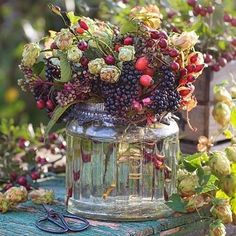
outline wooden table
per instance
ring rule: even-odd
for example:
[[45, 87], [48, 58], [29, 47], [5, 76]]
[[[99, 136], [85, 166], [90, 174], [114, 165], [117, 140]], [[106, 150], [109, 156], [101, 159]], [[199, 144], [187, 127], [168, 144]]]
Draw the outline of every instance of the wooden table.
[[[185, 215], [176, 214], [168, 218], [156, 220], [157, 221], [135, 222], [114, 222], [90, 221], [91, 226], [85, 231], [78, 233], [70, 233], [67, 235], [76, 236], [104, 236], [108, 235], [113, 236], [162, 236], [169, 235], [204, 236], [207, 231], [209, 220], [206, 218], [200, 221], [200, 216], [196, 213], [192, 214], [183, 214]], [[38, 205], [34, 205], [29, 201], [20, 206], [17, 210], [9, 212], [5, 214], [0, 214], [0, 236], [41, 236], [54, 235], [52, 234], [46, 233], [39, 230], [35, 227], [35, 222], [39, 217], [43, 215], [42, 207]], [[53, 208], [58, 211], [65, 211], [64, 202], [64, 196], [65, 192], [64, 183], [64, 177], [55, 177], [39, 183], [42, 188], [54, 189], [57, 201]], [[235, 233], [230, 235], [236, 235]]]

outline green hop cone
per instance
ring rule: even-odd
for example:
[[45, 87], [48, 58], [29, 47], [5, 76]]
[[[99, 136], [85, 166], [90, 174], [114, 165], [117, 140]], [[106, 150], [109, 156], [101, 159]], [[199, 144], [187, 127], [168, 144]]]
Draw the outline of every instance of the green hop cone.
[[118, 81], [120, 76], [120, 70], [115, 66], [106, 66], [102, 68], [100, 72], [100, 76], [101, 80], [102, 80], [109, 83], [114, 83]]
[[30, 192], [29, 196], [33, 203], [38, 204], [52, 204], [54, 201], [54, 192], [52, 190], [38, 189], [39, 190], [34, 190]]
[[219, 220], [217, 220], [213, 222], [209, 225], [209, 236], [226, 236], [226, 232], [224, 224]]
[[11, 205], [9, 201], [5, 198], [4, 193], [3, 195], [0, 191], [0, 213], [4, 213], [8, 211], [9, 210]]
[[232, 174], [225, 176], [224, 177], [220, 179], [220, 185], [222, 189], [228, 196], [233, 197], [236, 193], [236, 175]]
[[97, 58], [93, 60], [88, 63], [88, 69], [90, 73], [95, 75], [100, 73], [102, 69], [105, 65], [105, 62], [103, 58]]
[[118, 59], [123, 62], [126, 61], [130, 61], [134, 59], [135, 51], [135, 50], [134, 46], [122, 46], [124, 47], [120, 47], [119, 52]]
[[227, 147], [225, 150], [226, 155], [229, 160], [233, 162], [236, 162], [236, 145], [232, 145], [232, 146]]
[[193, 212], [195, 211], [203, 206], [204, 206], [205, 202], [205, 200], [203, 196], [201, 195], [194, 195], [192, 196], [187, 199], [185, 200], [187, 200], [187, 204], [185, 208], [187, 212]]
[[61, 31], [57, 33], [57, 34], [54, 40], [57, 46], [60, 50], [67, 50], [71, 47], [73, 43], [73, 39], [74, 35], [71, 33], [69, 29], [61, 29]]
[[227, 155], [223, 152], [219, 151], [216, 151], [212, 153], [210, 157], [209, 165], [211, 168], [212, 173], [219, 177], [229, 175], [231, 173], [231, 169], [230, 162], [226, 156]]
[[230, 93], [229, 93], [225, 87], [222, 86], [218, 88], [214, 95], [214, 98], [216, 102], [223, 102], [230, 106], [232, 106], [232, 97]]
[[179, 179], [178, 186], [177, 186], [179, 194], [183, 197], [189, 197], [195, 194], [196, 190], [195, 190], [198, 185], [198, 178], [195, 174], [191, 173], [189, 173], [183, 176]]
[[77, 46], [72, 46], [74, 47], [69, 48], [67, 52], [67, 58], [68, 60], [76, 63], [80, 61], [81, 58], [83, 53], [82, 52]]
[[24, 47], [22, 55], [22, 65], [23, 65], [27, 67], [32, 67], [36, 62], [40, 54], [41, 49], [40, 48], [38, 44], [36, 43], [28, 43], [30, 44], [26, 44]]
[[225, 103], [221, 102], [218, 102], [214, 107], [212, 114], [216, 122], [220, 125], [224, 127], [228, 124], [229, 124], [231, 115], [231, 111], [229, 106]]
[[21, 186], [19, 187], [12, 187], [5, 192], [4, 195], [7, 200], [12, 204], [14, 205], [19, 203], [27, 201], [28, 195], [28, 193], [25, 187]]
[[219, 219], [225, 224], [231, 223], [233, 219], [232, 218], [232, 214], [231, 207], [228, 200], [226, 199], [216, 199], [216, 201], [212, 207], [211, 207], [210, 211], [213, 216], [218, 219]]

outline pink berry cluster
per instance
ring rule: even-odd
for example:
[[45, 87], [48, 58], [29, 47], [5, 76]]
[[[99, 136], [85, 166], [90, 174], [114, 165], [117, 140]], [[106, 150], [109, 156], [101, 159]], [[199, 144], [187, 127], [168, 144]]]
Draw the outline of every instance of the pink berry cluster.
[[200, 16], [204, 17], [208, 15], [213, 13], [215, 9], [216, 8], [212, 5], [203, 6], [200, 4], [199, 4], [197, 0], [187, 0], [188, 5], [192, 7], [193, 14], [196, 16], [197, 16], [201, 15]]

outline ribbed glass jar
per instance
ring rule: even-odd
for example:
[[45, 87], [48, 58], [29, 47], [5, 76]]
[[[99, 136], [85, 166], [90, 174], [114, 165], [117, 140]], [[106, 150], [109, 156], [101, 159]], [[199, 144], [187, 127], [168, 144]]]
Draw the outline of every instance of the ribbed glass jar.
[[175, 183], [177, 159], [179, 151], [178, 126], [174, 120], [169, 119], [169, 125], [161, 124], [160, 123], [147, 127], [131, 125], [122, 125], [104, 112], [102, 103], [94, 105], [81, 105], [77, 110], [77, 118], [70, 122], [67, 127], [67, 137], [68, 147], [67, 154], [66, 177], [68, 211], [88, 218], [104, 220], [132, 221], [153, 219], [169, 215], [171, 212], [164, 202], [176, 189]]

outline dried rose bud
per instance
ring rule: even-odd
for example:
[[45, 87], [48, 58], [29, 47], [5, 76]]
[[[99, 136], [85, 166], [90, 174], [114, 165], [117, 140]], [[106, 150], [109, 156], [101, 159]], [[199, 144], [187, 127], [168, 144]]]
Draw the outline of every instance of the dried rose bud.
[[198, 188], [198, 178], [195, 174], [191, 173], [189, 173], [184, 176], [182, 176], [182, 177], [178, 184], [178, 190], [179, 194], [183, 197], [188, 197], [194, 195], [196, 191], [195, 190], [197, 186]]
[[226, 199], [216, 199], [216, 201], [215, 203], [210, 210], [211, 214], [216, 218], [221, 220], [224, 224], [231, 223], [232, 221], [232, 214], [231, 207], [228, 200]]
[[222, 102], [218, 102], [214, 107], [212, 114], [216, 122], [220, 125], [224, 127], [225, 126], [229, 124], [231, 115], [231, 111], [230, 108], [226, 103]]
[[223, 152], [219, 151], [216, 151], [212, 153], [210, 157], [209, 166], [210, 166], [213, 173], [217, 176], [225, 176], [230, 174], [231, 173], [231, 169], [230, 162], [226, 156], [227, 155]]
[[57, 34], [54, 40], [57, 46], [60, 50], [66, 50], [72, 46], [73, 40], [74, 35], [71, 33], [69, 29], [61, 29], [61, 31], [57, 33]]
[[135, 50], [134, 46], [122, 46], [124, 47], [120, 47], [119, 52], [119, 53], [118, 57], [120, 61], [130, 61], [134, 59], [135, 51]]
[[81, 50], [76, 46], [72, 46], [74, 47], [69, 48], [67, 52], [67, 58], [68, 60], [76, 63], [79, 62], [83, 54]]
[[105, 66], [101, 69], [100, 76], [101, 80], [102, 80], [109, 83], [114, 83], [118, 81], [120, 76], [120, 70], [115, 66]]
[[233, 146], [230, 146], [225, 149], [225, 153], [226, 153], [228, 159], [233, 162], [236, 162], [236, 145], [231, 145]]
[[11, 202], [12, 204], [16, 204], [27, 201], [28, 195], [28, 193], [25, 187], [23, 186], [19, 186], [21, 187], [13, 187], [7, 190], [4, 194], [5, 198]]
[[224, 177], [220, 179], [220, 183], [221, 187], [226, 194], [231, 197], [233, 197], [235, 195], [236, 191], [236, 175], [232, 174], [225, 176]]
[[29, 43], [24, 46], [24, 49], [22, 55], [22, 65], [28, 67], [32, 67], [36, 62], [40, 54], [40, 50], [41, 50], [38, 44], [36, 43]]
[[9, 202], [5, 197], [4, 194], [3, 195], [0, 191], [0, 212], [3, 213], [7, 212], [9, 209], [11, 204]]
[[187, 199], [187, 203], [186, 208], [187, 212], [193, 212], [200, 208], [205, 204], [205, 200], [203, 196], [201, 195], [194, 195], [192, 196]]
[[89, 62], [88, 65], [88, 69], [90, 73], [95, 75], [100, 73], [102, 69], [105, 64], [105, 60], [102, 58], [99, 58], [95, 59]]
[[226, 236], [226, 232], [224, 224], [219, 220], [217, 220], [215, 221], [209, 225], [209, 236]]
[[34, 190], [29, 193], [29, 196], [33, 203], [38, 204], [52, 204], [54, 201], [54, 192], [52, 190], [38, 189], [39, 190]]

